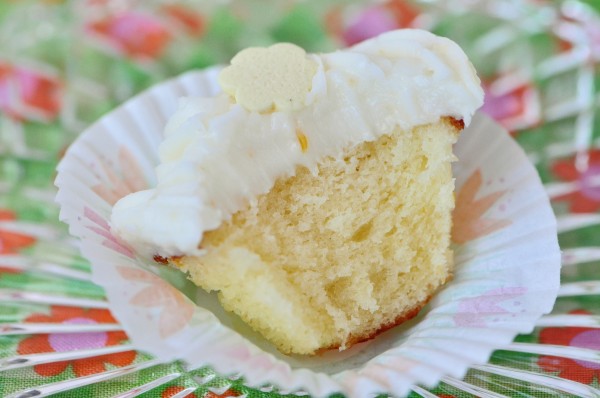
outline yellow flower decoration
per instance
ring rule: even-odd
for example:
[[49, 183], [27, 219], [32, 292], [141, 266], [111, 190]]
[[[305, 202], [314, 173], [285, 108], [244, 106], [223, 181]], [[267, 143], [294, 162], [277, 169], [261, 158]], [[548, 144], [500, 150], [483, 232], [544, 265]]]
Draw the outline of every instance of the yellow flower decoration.
[[250, 111], [262, 112], [298, 110], [304, 106], [306, 97], [312, 86], [312, 80], [317, 70], [318, 64], [313, 60], [309, 59], [303, 49], [290, 43], [279, 43], [266, 48], [255, 47], [246, 49], [238, 53], [231, 61], [231, 65], [220, 72], [219, 83], [224, 91], [235, 98], [236, 102]]

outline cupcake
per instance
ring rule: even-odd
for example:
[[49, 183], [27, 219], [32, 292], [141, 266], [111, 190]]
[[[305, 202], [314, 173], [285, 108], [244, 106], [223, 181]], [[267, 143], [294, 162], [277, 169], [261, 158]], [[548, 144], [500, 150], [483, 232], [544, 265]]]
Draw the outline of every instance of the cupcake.
[[384, 34], [343, 51], [326, 54], [308, 54], [292, 44], [277, 44], [267, 48], [249, 48], [237, 54], [219, 76], [220, 93], [213, 97], [181, 98], [178, 111], [169, 120], [159, 152], [156, 188], [130, 194], [115, 204], [111, 218], [112, 232], [142, 255], [187, 272], [193, 282], [207, 291], [217, 291], [222, 306], [240, 317], [284, 353], [309, 355], [331, 348], [345, 349], [413, 317], [452, 275], [452, 253], [450, 249], [451, 212], [454, 206], [451, 147], [482, 101], [483, 95], [477, 76], [463, 51], [452, 41], [419, 30], [401, 30]]

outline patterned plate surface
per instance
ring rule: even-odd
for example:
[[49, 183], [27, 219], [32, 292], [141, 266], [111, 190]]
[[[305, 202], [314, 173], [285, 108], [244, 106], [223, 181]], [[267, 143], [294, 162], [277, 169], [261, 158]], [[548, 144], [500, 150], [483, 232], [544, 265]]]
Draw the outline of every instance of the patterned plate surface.
[[447, 377], [435, 390], [414, 386], [410, 397], [600, 397], [600, 120], [596, 115], [599, 103], [600, 5], [596, 0], [579, 1], [391, 0], [368, 3], [355, 1], [267, 1], [263, 2], [179, 0], [77, 0], [0, 2], [0, 396], [39, 397], [54, 394], [64, 397], [210, 397], [225, 396], [276, 397], [270, 386], [254, 390], [244, 386], [243, 377], [225, 378], [206, 368], [190, 370], [178, 363], [160, 365], [148, 355], [135, 350], [108, 310], [103, 291], [90, 282], [89, 265], [78, 253], [77, 244], [58, 221], [52, 183], [55, 165], [68, 144], [91, 122], [144, 88], [182, 72], [228, 60], [241, 47], [278, 41], [293, 41], [312, 51], [328, 51], [397, 27], [422, 27], [452, 38], [462, 45], [480, 72], [487, 94], [484, 110], [511, 131], [539, 171], [558, 218], [559, 238], [563, 252], [562, 286], [553, 313], [540, 319], [533, 334], [518, 336], [513, 343], [498, 349], [486, 365], [473, 367], [463, 380]]

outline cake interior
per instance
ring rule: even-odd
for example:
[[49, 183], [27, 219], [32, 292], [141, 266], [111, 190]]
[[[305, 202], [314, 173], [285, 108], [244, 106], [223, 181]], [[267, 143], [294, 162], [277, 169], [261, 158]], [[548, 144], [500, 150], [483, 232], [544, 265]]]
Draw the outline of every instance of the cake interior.
[[416, 315], [438, 287], [450, 278], [452, 270], [452, 254], [449, 250], [454, 183], [451, 170], [452, 149], [463, 124], [448, 117], [437, 122], [405, 131], [394, 131], [373, 142], [366, 142], [348, 150], [344, 159], [324, 159], [315, 174], [300, 166], [295, 176], [278, 180], [273, 189], [216, 230], [206, 233], [200, 245], [208, 253], [201, 257], [171, 258], [170, 262], [188, 274], [194, 283], [208, 291], [216, 291], [224, 308], [235, 313], [284, 353], [312, 354], [327, 348], [346, 348]]

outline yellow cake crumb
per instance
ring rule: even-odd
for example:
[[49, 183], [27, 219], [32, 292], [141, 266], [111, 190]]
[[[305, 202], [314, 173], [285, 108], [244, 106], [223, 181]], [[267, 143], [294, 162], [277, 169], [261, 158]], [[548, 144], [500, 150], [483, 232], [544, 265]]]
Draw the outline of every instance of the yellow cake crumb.
[[415, 315], [437, 289], [451, 277], [452, 254], [449, 248], [454, 184], [450, 164], [454, 159], [452, 148], [460, 129], [448, 117], [439, 122], [405, 131], [397, 130], [372, 142], [366, 142], [348, 150], [344, 159], [324, 158], [315, 174], [300, 166], [295, 176], [278, 180], [272, 190], [246, 209], [235, 214], [230, 222], [205, 234], [201, 245], [208, 253], [201, 257], [186, 257], [170, 260], [189, 274], [196, 284], [209, 291], [216, 291], [224, 308], [237, 314], [285, 353], [312, 354], [326, 348], [345, 348]]

